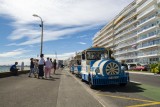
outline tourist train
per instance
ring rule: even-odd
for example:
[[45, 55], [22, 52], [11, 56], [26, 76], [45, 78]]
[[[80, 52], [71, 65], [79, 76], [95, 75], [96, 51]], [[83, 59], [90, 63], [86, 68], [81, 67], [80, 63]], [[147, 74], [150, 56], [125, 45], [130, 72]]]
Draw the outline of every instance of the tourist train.
[[[92, 47], [81, 52], [81, 55], [76, 55], [71, 62], [70, 70], [71, 72], [76, 74], [80, 77], [82, 81], [84, 81], [88, 82], [90, 87], [93, 88], [97, 86], [103, 85], [116, 84], [120, 85], [121, 86], [125, 86], [129, 81], [129, 73], [124, 71], [126, 70], [124, 66], [120, 66], [122, 65], [111, 56], [112, 55], [112, 51], [109, 49], [103, 48], [105, 47], [101, 47], [95, 46], [97, 47]], [[82, 63], [77, 63], [80, 62]]]
[[76, 53], [75, 57], [72, 58], [69, 63], [70, 67], [70, 72], [73, 74], [75, 74], [80, 77], [81, 67], [82, 69], [81, 64], [81, 53]]

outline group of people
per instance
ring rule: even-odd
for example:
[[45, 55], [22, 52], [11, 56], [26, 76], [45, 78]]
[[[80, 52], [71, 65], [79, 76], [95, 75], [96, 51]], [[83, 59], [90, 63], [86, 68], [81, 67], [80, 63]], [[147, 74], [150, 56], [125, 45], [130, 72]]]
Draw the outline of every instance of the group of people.
[[[49, 56], [45, 62], [44, 58], [44, 54], [41, 54], [40, 56], [40, 60], [31, 58], [30, 61], [31, 59], [30, 66], [30, 71], [28, 77], [32, 77], [31, 76], [32, 73], [36, 79], [37, 76], [38, 80], [41, 76], [43, 80], [44, 78], [45, 75], [45, 78], [51, 78], [51, 69], [54, 68], [54, 75], [57, 67], [56, 59], [54, 59], [53, 63], [51, 58], [50, 60]], [[18, 71], [19, 69], [17, 68], [18, 62], [14, 62], [16, 63], [10, 67], [10, 72], [11, 70], [12, 75], [16, 76], [18, 75]]]
[[[51, 78], [51, 69], [54, 68], [54, 74], [55, 74], [57, 63], [56, 62], [56, 58], [52, 63], [52, 59], [49, 58], [49, 56], [45, 62], [44, 58], [44, 54], [41, 54], [40, 56], [40, 60], [31, 58], [30, 61], [31, 59], [30, 66], [30, 71], [28, 77], [31, 77], [32, 72], [35, 78], [36, 77], [39, 79], [41, 76], [43, 80], [45, 75], [45, 78]], [[37, 76], [38, 74], [38, 78]]]

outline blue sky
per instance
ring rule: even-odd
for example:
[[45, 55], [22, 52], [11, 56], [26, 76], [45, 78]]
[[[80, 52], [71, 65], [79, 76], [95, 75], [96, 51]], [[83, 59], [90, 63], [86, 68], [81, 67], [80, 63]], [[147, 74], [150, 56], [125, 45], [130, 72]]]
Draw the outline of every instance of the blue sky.
[[43, 52], [47, 58], [48, 57], [55, 58], [55, 52], [57, 52], [58, 59], [65, 59], [72, 56], [77, 52], [85, 49], [92, 46], [92, 38], [94, 37], [95, 33], [99, 31], [102, 27], [110, 21], [126, 6], [134, 0], [0, 0], [0, 39], [1, 37], [0, 46], [0, 65], [4, 65], [13, 64], [16, 60], [20, 64], [23, 60], [27, 64], [29, 64], [29, 59], [32, 57], [36, 59], [40, 52], [40, 44], [41, 28], [39, 27], [40, 19], [31, 15], [36, 14], [41, 16], [44, 22], [44, 39]]

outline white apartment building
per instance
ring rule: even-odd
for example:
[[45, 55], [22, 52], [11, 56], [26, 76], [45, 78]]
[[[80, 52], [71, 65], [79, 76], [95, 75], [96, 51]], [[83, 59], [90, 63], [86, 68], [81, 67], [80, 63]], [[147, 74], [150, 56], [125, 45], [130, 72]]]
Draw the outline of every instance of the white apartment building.
[[103, 46], [107, 48], [112, 48], [114, 51], [114, 57], [118, 60], [126, 60], [127, 63], [140, 63], [145, 64], [154, 63], [158, 61], [160, 61], [160, 0], [134, 0], [133, 2], [126, 7], [109, 23], [105, 26], [94, 36], [93, 41], [93, 46], [97, 45], [99, 46]]

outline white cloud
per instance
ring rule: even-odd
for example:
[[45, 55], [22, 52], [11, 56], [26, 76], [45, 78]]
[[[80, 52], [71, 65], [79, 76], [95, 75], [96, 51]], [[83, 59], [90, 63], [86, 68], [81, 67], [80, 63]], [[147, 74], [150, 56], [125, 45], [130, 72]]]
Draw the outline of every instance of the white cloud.
[[82, 35], [80, 36], [76, 37], [78, 38], [83, 38], [89, 36], [87, 35]]
[[82, 42], [78, 42], [78, 44], [86, 45], [85, 44], [87, 43]]
[[[75, 52], [68, 52], [70, 53], [57, 54], [57, 59], [60, 60], [64, 60], [70, 57], [75, 55]], [[51, 54], [53, 55], [47, 54], [45, 56], [46, 59], [47, 57], [54, 58], [55, 60], [56, 56], [56, 55]]]
[[25, 53], [29, 52], [29, 50], [19, 49], [14, 50], [9, 52], [0, 53], [0, 58], [8, 57], [12, 57], [24, 54]]
[[[14, 22], [10, 24], [14, 27], [14, 31], [12, 33], [8, 38], [12, 40], [18, 40], [23, 38], [27, 38], [27, 40], [21, 43], [17, 44], [11, 44], [14, 45], [26, 45], [38, 43], [40, 40], [40, 28], [37, 26], [32, 26], [33, 23], [39, 24], [40, 20], [37, 18], [32, 16], [32, 14], [37, 14], [42, 17], [42, 18], [44, 22], [44, 41], [56, 40], [59, 39], [64, 38], [62, 37], [69, 34], [76, 33], [89, 29], [91, 29], [96, 26], [100, 26], [108, 22], [124, 8], [124, 6], [128, 5], [132, 0], [16, 0], [16, 2], [11, 0], [0, 0], [0, 15], [2, 15], [7, 18], [11, 18]], [[53, 31], [52, 26], [67, 27], [68, 27], [68, 29], [60, 29], [54, 30]], [[49, 27], [45, 28], [45, 26], [51, 26]], [[74, 28], [70, 28], [70, 27], [74, 26]]]
[[[53, 29], [48, 30], [44, 30], [43, 41], [46, 42], [44, 41], [49, 41], [53, 40], [62, 39], [64, 35], [72, 34], [78, 32], [83, 31], [87, 29], [90, 29], [97, 26], [97, 24], [94, 25], [86, 26], [85, 26], [73, 28], [66, 29], [60, 30], [51, 30]], [[28, 45], [32, 44], [39, 43], [41, 39], [41, 36], [37, 36], [36, 32], [38, 31], [33, 32], [35, 31], [31, 30], [33, 31], [32, 35], [33, 35], [32, 39], [30, 39], [29, 40], [18, 44], [14, 43], [9, 44], [6, 46], [19, 45]], [[12, 39], [17, 39], [17, 36], [16, 35], [25, 35], [26, 33], [27, 32], [23, 32], [19, 33], [15, 33], [15, 35], [11, 35], [9, 38]], [[29, 36], [31, 37], [32, 36], [28, 35]], [[19, 31], [14, 31], [17, 32]], [[35, 33], [36, 35], [34, 35]]]
[[[37, 14], [42, 17], [42, 18], [44, 22], [44, 41], [50, 41], [54, 40], [63, 39], [65, 35], [66, 36], [81, 32], [82, 31], [88, 30], [90, 29], [94, 29], [105, 24], [109, 21], [116, 15], [126, 6], [133, 0], [15, 0], [0, 0], [0, 17], [4, 17], [8, 19], [11, 19], [12, 23], [9, 24], [14, 28], [12, 32], [7, 38], [11, 40], [10, 44], [6, 45], [7, 46], [11, 46], [15, 45], [19, 46], [24, 45], [30, 46], [30, 48], [36, 46], [32, 44], [35, 44], [40, 42], [41, 33], [41, 29], [38, 25], [40, 24], [40, 19], [37, 18], [32, 16], [33, 14]], [[0, 64], [13, 64], [15, 60], [16, 61], [24, 61], [28, 64], [30, 60], [28, 60], [32, 55], [25, 56], [25, 54], [30, 50], [18, 49], [17, 50], [9, 51], [4, 53], [0, 53], [0, 58], [6, 58], [5, 62], [4, 60], [0, 61]], [[74, 51], [70, 53], [66, 53], [58, 55], [57, 54], [58, 58], [62, 58], [63, 59], [68, 58], [68, 56], [70, 56], [74, 55]], [[86, 43], [80, 42], [81, 44], [85, 44]], [[51, 55], [47, 55], [45, 56], [49, 56]], [[64, 29], [61, 28], [66, 28]], [[54, 59], [54, 54], [53, 57]]]
[[[31, 55], [24, 55], [22, 56], [16, 56], [11, 59], [7, 60], [9, 59], [7, 59], [3, 61], [4, 62], [0, 61], [0, 65], [10, 65], [14, 64], [15, 61], [19, 63], [20, 66], [21, 62], [24, 62], [25, 65], [29, 65], [30, 63], [30, 61]], [[67, 52], [69, 53], [57, 54], [57, 59], [60, 60], [64, 60], [74, 56], [75, 54], [75, 52]], [[46, 61], [47, 56], [48, 57], [55, 59], [56, 57], [56, 56], [52, 54], [53, 55], [49, 54], [45, 54], [44, 56], [46, 57], [44, 57]], [[15, 54], [18, 55], [20, 55], [20, 53]], [[35, 57], [31, 56], [34, 58], [38, 58], [35, 56]], [[13, 51], [14, 53], [16, 52], [14, 51]], [[18, 51], [17, 49], [16, 51]]]

